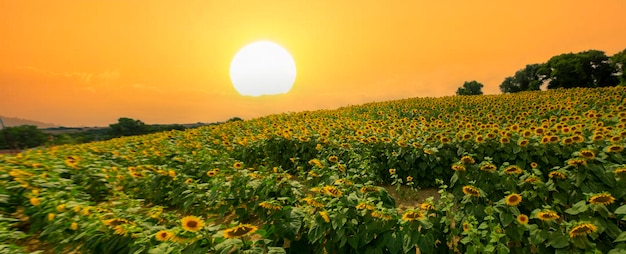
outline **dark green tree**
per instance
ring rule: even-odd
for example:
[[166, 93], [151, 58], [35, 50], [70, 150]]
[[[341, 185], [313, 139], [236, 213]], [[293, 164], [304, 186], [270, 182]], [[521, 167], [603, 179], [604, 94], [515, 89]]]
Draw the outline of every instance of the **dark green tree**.
[[115, 137], [125, 136], [140, 135], [148, 133], [148, 129], [146, 125], [142, 121], [124, 117], [118, 119], [118, 123], [112, 124], [109, 125], [111, 129], [111, 135]]
[[542, 68], [543, 64], [531, 64], [522, 69], [517, 71], [514, 76], [507, 77], [500, 86], [500, 90], [504, 93], [513, 93], [525, 91], [530, 91], [539, 90], [545, 78], [545, 75], [541, 75], [538, 71]]
[[5, 149], [23, 149], [35, 147], [43, 145], [48, 139], [48, 135], [33, 125], [20, 125], [22, 126], [6, 127], [0, 131], [0, 148]]
[[547, 89], [582, 87], [601, 87], [614, 86], [618, 84], [619, 80], [614, 74], [618, 72], [617, 65], [611, 62], [603, 51], [593, 50], [583, 52], [562, 54], [552, 57], [539, 71], [540, 75], [545, 75], [549, 81]]
[[468, 82], [464, 82], [463, 86], [459, 87], [456, 92], [457, 95], [481, 95], [483, 94], [482, 90], [483, 86], [484, 85], [474, 80]]
[[622, 51], [617, 53], [612, 56], [611, 57], [611, 62], [615, 64], [618, 70], [616, 74], [620, 81], [620, 85], [625, 86], [626, 86], [626, 48]]

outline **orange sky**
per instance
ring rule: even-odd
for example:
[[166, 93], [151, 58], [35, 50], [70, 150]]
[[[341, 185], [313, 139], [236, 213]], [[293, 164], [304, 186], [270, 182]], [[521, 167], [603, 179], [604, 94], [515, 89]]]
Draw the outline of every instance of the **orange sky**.
[[[626, 35], [623, 31], [626, 20], [626, 0], [585, 1], [581, 0], [555, 1], [488, 1], [484, 0], [412, 1], [274, 1], [160, 1], [136, 1], [118, 0], [96, 1], [71, 0], [39, 1], [0, 1], [0, 115], [30, 119], [67, 126], [102, 126], [116, 122], [119, 117], [131, 117], [149, 123], [184, 123], [222, 121], [237, 116], [247, 119], [281, 112], [336, 108], [341, 106], [403, 98], [452, 95], [464, 81], [476, 80], [486, 85], [482, 90], [487, 94], [499, 93], [498, 84], [526, 64], [544, 62], [556, 54], [596, 49], [611, 55], [626, 48]], [[261, 97], [240, 96], [231, 85], [228, 69], [232, 58], [241, 47], [258, 40], [270, 40], [283, 46], [293, 55], [297, 66], [296, 82], [289, 94]]]

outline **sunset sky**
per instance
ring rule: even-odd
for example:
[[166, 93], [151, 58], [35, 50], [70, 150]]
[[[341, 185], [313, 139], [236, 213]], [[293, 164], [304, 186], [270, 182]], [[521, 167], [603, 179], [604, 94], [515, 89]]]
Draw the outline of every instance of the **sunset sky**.
[[[48, 1], [0, 0], [0, 115], [34, 120], [66, 126], [105, 126], [124, 116], [139, 119], [147, 123], [186, 123], [224, 121], [236, 116], [249, 119], [275, 113], [322, 109], [412, 97], [436, 97], [452, 95], [464, 81], [476, 80], [484, 84], [484, 94], [499, 94], [499, 84], [527, 64], [544, 62], [554, 55], [596, 49], [611, 55], [626, 48], [626, 0], [512, 1], [451, 0], [445, 1], [270, 1], [163, 1], [159, 0], [143, 1], [111, 0], [103, 1], [65, 0]], [[288, 94], [257, 97], [242, 96], [234, 89], [229, 76], [230, 63], [237, 51], [246, 45], [259, 40], [268, 40], [283, 46], [295, 59], [297, 74], [294, 86]]]

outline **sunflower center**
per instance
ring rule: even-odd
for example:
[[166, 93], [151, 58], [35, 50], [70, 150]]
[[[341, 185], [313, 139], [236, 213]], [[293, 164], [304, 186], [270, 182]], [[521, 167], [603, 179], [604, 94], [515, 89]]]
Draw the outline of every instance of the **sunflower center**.
[[194, 228], [198, 226], [198, 223], [195, 221], [189, 221], [188, 220], [187, 225], [189, 228]]

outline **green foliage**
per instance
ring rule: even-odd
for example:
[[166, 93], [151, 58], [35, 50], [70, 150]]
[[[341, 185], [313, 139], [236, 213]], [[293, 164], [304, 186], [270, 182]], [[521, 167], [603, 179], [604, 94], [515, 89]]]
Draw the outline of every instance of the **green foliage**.
[[48, 140], [48, 136], [35, 126], [29, 125], [21, 125], [23, 126], [7, 127], [1, 130], [0, 131], [0, 149], [23, 149], [35, 147], [42, 145]]
[[475, 81], [466, 81], [462, 86], [457, 89], [456, 94], [457, 95], [481, 95], [483, 94], [482, 90], [483, 86], [483, 84], [478, 82], [474, 80]]
[[626, 49], [622, 51], [615, 54], [610, 58], [611, 62], [615, 64], [619, 71], [615, 74], [619, 77], [620, 81], [620, 85], [625, 86], [626, 86]]
[[603, 51], [594, 50], [590, 50], [574, 54], [574, 53], [563, 54], [552, 57], [539, 71], [540, 75], [545, 75], [548, 79], [548, 89], [580, 87], [605, 87], [618, 85], [619, 81], [614, 74], [618, 72], [616, 64], [610, 61]]
[[539, 90], [542, 84], [545, 77], [543, 75], [539, 75], [539, 71], [543, 66], [543, 64], [531, 64], [522, 69], [517, 71], [514, 76], [507, 77], [500, 86], [500, 90], [504, 93], [513, 93], [525, 91], [532, 91]]
[[129, 136], [145, 134], [147, 133], [147, 126], [140, 120], [136, 120], [129, 118], [122, 117], [118, 119], [118, 123], [110, 124], [110, 131], [112, 136], [116, 137], [125, 136]]

